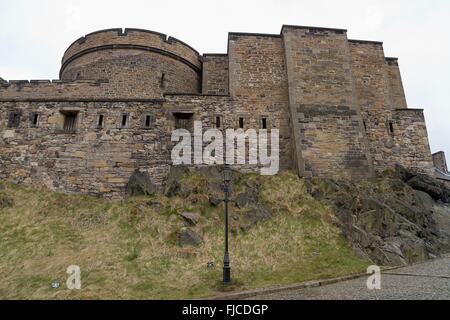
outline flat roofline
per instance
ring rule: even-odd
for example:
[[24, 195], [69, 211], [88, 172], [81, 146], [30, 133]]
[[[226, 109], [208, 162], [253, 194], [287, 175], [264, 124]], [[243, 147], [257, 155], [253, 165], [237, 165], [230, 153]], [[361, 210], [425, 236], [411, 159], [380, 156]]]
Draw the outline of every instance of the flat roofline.
[[365, 40], [353, 39], [349, 39], [347, 40], [351, 43], [357, 43], [368, 44], [383, 45], [383, 42], [379, 41]]
[[311, 29], [327, 31], [343, 32], [346, 33], [347, 31], [347, 29], [332, 28], [326, 27], [318, 27], [310, 26], [292, 25], [283, 25], [280, 33], [282, 33], [285, 28], [305, 29]]
[[268, 37], [272, 37], [279, 38], [282, 36], [279, 34], [273, 34], [259, 33], [255, 33], [237, 32], [229, 32], [228, 34], [229, 38], [231, 36], [253, 36]]
[[228, 54], [226, 53], [204, 53], [203, 56], [228, 56]]

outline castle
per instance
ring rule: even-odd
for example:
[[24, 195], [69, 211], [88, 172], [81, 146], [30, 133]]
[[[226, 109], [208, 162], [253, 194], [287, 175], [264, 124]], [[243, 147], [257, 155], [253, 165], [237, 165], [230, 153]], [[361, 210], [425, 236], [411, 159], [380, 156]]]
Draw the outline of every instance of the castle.
[[[111, 29], [94, 32], [78, 39], [64, 52], [59, 80], [6, 81], [0, 78], [0, 178], [43, 185], [52, 190], [107, 195], [122, 195], [134, 170], [146, 171], [156, 184], [162, 184], [170, 167], [171, 131], [176, 128], [189, 128], [195, 119], [201, 121], [205, 127], [280, 129], [280, 168], [295, 170], [302, 177], [321, 176], [353, 178], [368, 178], [397, 164], [430, 175], [436, 175], [422, 110], [407, 107], [397, 59], [385, 57], [381, 42], [348, 39], [346, 30], [339, 29], [284, 25], [280, 34], [229, 33], [227, 54], [201, 54], [182, 41], [156, 32], [138, 29]], [[438, 154], [434, 162], [439, 163], [444, 154]]]

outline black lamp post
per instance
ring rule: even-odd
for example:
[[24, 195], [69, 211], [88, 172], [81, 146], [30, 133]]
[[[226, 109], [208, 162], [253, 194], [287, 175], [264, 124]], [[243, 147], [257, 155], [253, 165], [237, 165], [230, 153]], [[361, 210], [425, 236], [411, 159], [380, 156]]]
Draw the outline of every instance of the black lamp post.
[[223, 272], [223, 281], [224, 285], [229, 285], [231, 282], [231, 277], [230, 273], [231, 269], [230, 266], [230, 262], [228, 248], [228, 211], [229, 193], [230, 191], [229, 186], [231, 179], [231, 173], [232, 175], [231, 169], [229, 165], [225, 163], [223, 171], [224, 192], [225, 214], [225, 246]]

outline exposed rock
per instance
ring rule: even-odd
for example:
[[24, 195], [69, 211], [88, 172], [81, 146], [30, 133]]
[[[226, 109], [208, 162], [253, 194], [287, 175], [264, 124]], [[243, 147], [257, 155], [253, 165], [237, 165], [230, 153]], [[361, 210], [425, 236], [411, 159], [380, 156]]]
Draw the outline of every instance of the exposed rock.
[[[394, 174], [386, 174], [382, 179], [368, 183], [356, 184], [346, 181], [334, 181], [327, 179], [319, 179], [313, 182], [310, 188], [310, 193], [318, 199], [332, 205], [338, 219], [337, 224], [346, 238], [350, 241], [360, 256], [367, 255], [371, 260], [380, 265], [401, 265], [423, 261], [431, 257], [437, 256], [449, 249], [445, 244], [450, 242], [449, 234], [442, 231], [437, 222], [434, 212], [439, 204], [432, 199], [445, 199], [445, 189], [440, 188], [439, 183], [432, 178], [416, 175], [399, 166]], [[442, 209], [439, 217], [450, 224], [450, 211]], [[413, 187], [420, 186], [422, 190], [414, 190]]]
[[419, 175], [421, 176], [416, 176], [406, 182], [409, 185], [416, 190], [422, 191], [428, 194], [435, 200], [440, 200], [445, 203], [450, 203], [450, 190], [443, 184], [434, 179], [424, 175]]
[[223, 200], [223, 199], [216, 197], [212, 195], [211, 194], [208, 198], [210, 204], [213, 206], [217, 207]]
[[165, 189], [164, 192], [166, 196], [171, 197], [176, 195], [180, 192], [180, 188], [181, 186], [180, 182], [184, 174], [188, 173], [189, 171], [187, 167], [185, 166], [172, 166], [170, 169], [165, 185]]
[[13, 207], [14, 205], [14, 200], [10, 197], [6, 195], [2, 194], [0, 194], [0, 209], [4, 209]]
[[257, 205], [259, 204], [259, 200], [260, 194], [259, 186], [248, 181], [246, 181], [245, 184], [245, 191], [241, 193], [240, 193], [233, 198], [234, 204], [235, 202], [236, 207], [241, 209], [245, 207], [253, 205]]
[[188, 228], [182, 228], [177, 234], [177, 241], [178, 245], [182, 247], [189, 246], [196, 246], [200, 245], [203, 241], [202, 237], [194, 231]]
[[157, 191], [157, 187], [153, 184], [149, 175], [145, 172], [141, 172], [136, 170], [130, 178], [127, 185], [128, 195], [152, 195]]
[[184, 212], [178, 214], [189, 224], [193, 226], [194, 226], [199, 222], [200, 216], [198, 213]]
[[405, 182], [414, 189], [424, 192], [431, 196], [435, 200], [439, 200], [445, 203], [450, 203], [450, 189], [443, 183], [438, 180], [426, 175], [413, 173], [402, 167], [398, 165], [396, 167], [396, 174], [401, 180]]
[[271, 212], [269, 209], [262, 205], [258, 205], [250, 208], [246, 211], [244, 213], [241, 219], [239, 219], [240, 223], [239, 224], [241, 230], [246, 231], [259, 222], [269, 218], [271, 217]]

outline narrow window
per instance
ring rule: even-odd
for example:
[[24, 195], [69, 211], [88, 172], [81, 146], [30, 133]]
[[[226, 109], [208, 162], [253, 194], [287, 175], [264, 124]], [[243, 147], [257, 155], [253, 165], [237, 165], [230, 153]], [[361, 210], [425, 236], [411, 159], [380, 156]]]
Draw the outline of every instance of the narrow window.
[[243, 129], [244, 127], [244, 119], [245, 118], [241, 117], [239, 119], [239, 128]]
[[160, 88], [164, 89], [165, 87], [165, 73], [162, 73], [160, 83]]
[[220, 128], [221, 126], [221, 118], [220, 116], [216, 116], [215, 124], [216, 128]]
[[104, 124], [104, 116], [105, 115], [101, 114], [98, 116], [98, 120], [97, 127], [99, 128], [103, 128]]
[[121, 126], [122, 128], [126, 128], [128, 125], [128, 114], [122, 114], [121, 122]]
[[78, 112], [74, 111], [64, 111], [63, 116], [64, 114], [64, 118], [63, 131], [68, 132], [72, 132], [76, 130], [76, 123]]
[[263, 129], [267, 129], [267, 118], [261, 118], [261, 128]]
[[15, 128], [19, 127], [20, 122], [21, 114], [20, 112], [12, 112], [9, 114], [8, 123], [8, 127], [11, 128]]
[[393, 123], [391, 122], [389, 122], [389, 132], [391, 135], [395, 133], [394, 132]]
[[363, 125], [365, 130], [367, 131], [367, 125], [365, 121], [363, 121]]
[[152, 124], [152, 116], [150, 115], [145, 115], [144, 127], [146, 128], [150, 128]]
[[37, 127], [38, 126], [39, 118], [39, 114], [37, 113], [32, 113], [31, 119], [31, 123], [33, 127]]

